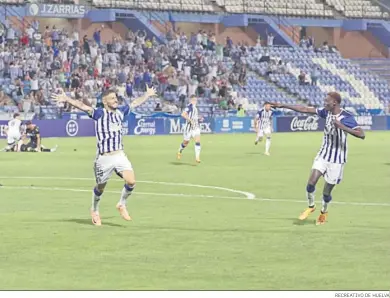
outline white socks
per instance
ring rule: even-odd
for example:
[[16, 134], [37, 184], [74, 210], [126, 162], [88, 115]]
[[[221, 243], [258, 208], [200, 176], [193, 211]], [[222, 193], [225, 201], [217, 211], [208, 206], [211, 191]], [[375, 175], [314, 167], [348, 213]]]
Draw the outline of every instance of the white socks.
[[127, 204], [127, 200], [128, 198], [131, 194], [134, 189], [135, 185], [130, 186], [130, 185], [125, 184], [122, 190], [120, 200], [119, 199], [119, 204], [122, 206], [126, 206]]
[[93, 211], [98, 213], [99, 211], [99, 205], [102, 193], [95, 187], [93, 191], [92, 200], [92, 209]]
[[196, 159], [199, 160], [200, 158], [201, 147], [200, 143], [196, 143], [195, 146], [195, 151]]
[[315, 204], [315, 197], [314, 192], [311, 193], [307, 192], [308, 206], [314, 206]]
[[271, 144], [271, 138], [267, 138], [266, 141], [265, 148], [265, 152], [268, 153], [269, 153], [270, 148]]

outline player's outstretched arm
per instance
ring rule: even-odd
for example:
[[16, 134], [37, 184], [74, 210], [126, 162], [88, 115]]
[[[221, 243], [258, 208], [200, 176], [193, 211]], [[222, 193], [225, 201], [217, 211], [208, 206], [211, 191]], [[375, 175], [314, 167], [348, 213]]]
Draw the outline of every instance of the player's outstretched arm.
[[146, 89], [147, 89], [143, 96], [140, 97], [135, 99], [130, 105], [131, 110], [132, 109], [137, 107], [141, 105], [151, 97], [152, 97], [156, 95], [156, 91], [154, 87], [149, 88], [146, 84]]
[[270, 103], [271, 107], [278, 108], [284, 108], [292, 110], [297, 112], [311, 114], [316, 114], [316, 108], [307, 106], [297, 105], [290, 105], [278, 103]]
[[68, 97], [62, 89], [61, 89], [56, 93], [52, 94], [52, 99], [57, 102], [66, 102], [78, 109], [89, 114], [93, 113], [93, 108], [82, 103], [81, 101], [72, 99]]
[[355, 137], [359, 138], [363, 140], [365, 139], [365, 134], [363, 130], [359, 127], [351, 128], [342, 123], [338, 120], [334, 119], [333, 122], [335, 126], [336, 127], [342, 130]]

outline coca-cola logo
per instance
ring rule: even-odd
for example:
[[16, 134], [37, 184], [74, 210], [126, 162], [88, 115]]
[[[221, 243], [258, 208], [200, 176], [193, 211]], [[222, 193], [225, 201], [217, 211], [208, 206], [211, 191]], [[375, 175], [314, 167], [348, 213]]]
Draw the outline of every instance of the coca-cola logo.
[[319, 126], [318, 121], [319, 118], [316, 116], [309, 116], [303, 119], [301, 119], [297, 116], [293, 118], [290, 125], [291, 131], [314, 131], [318, 130]]

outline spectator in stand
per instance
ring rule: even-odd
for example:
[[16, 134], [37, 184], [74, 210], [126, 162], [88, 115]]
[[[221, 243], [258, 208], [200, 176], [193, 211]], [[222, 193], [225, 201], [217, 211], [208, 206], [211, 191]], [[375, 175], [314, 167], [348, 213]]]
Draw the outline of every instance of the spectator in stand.
[[162, 110], [160, 103], [157, 103], [154, 109], [154, 111], [159, 112], [163, 111]]
[[316, 84], [317, 86], [317, 83], [320, 73], [319, 67], [315, 67], [312, 72], [311, 75], [311, 85], [315, 86]]
[[329, 52], [329, 47], [328, 42], [325, 41], [320, 49], [321, 52]]
[[273, 33], [268, 33], [267, 38], [267, 45], [268, 47], [272, 47], [274, 43], [274, 37]]
[[308, 45], [309, 49], [313, 50], [315, 46], [314, 37], [310, 36], [308, 39]]
[[304, 71], [301, 71], [298, 77], [299, 85], [306, 85], [308, 84], [306, 80], [306, 75]]
[[226, 47], [229, 49], [233, 48], [233, 43], [232, 39], [228, 36], [226, 39]]
[[235, 109], [235, 103], [233, 98], [230, 94], [228, 101], [227, 100], [228, 109]]
[[262, 46], [261, 41], [262, 43], [261, 38], [261, 37], [259, 34], [256, 40], [256, 44], [255, 48], [258, 50], [260, 50]]
[[305, 49], [307, 49], [309, 45], [309, 44], [308, 40], [306, 36], [303, 36], [302, 39], [301, 39], [299, 44], [300, 46], [301, 47]]
[[[93, 38], [95, 42], [98, 46], [99, 48], [101, 45], [101, 32], [100, 28], [96, 28], [94, 34], [93, 33]], [[103, 29], [104, 28], [103, 24], [101, 28]]]

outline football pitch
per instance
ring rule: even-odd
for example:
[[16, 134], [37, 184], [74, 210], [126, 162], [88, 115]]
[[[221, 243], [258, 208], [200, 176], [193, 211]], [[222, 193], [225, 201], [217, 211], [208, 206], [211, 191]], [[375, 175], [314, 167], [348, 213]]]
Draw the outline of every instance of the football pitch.
[[[241, 289], [292, 290], [307, 289], [390, 290], [390, 202], [389, 197], [390, 175], [390, 132], [368, 132], [365, 142], [349, 136], [349, 161], [345, 169], [343, 182], [335, 188], [329, 211], [329, 223], [318, 227], [314, 223], [320, 209], [306, 221], [300, 222], [296, 219], [306, 206], [305, 189], [311, 166], [322, 139], [322, 133], [307, 133], [273, 134], [271, 157], [264, 156], [264, 143], [254, 146], [254, 135], [202, 135], [202, 164], [195, 164], [193, 143], [185, 150], [181, 161], [176, 161], [176, 152], [182, 136], [125, 137], [125, 150], [133, 164], [137, 179], [136, 192], [129, 199], [128, 206], [133, 222], [124, 222], [115, 209], [123, 183], [117, 178], [110, 180], [100, 205], [103, 227], [92, 226], [89, 214], [92, 190], [94, 183], [92, 168], [96, 150], [94, 138], [43, 139], [43, 144], [48, 147], [59, 144], [59, 151], [52, 153], [0, 153], [0, 160], [0, 242], [0, 289]], [[321, 206], [322, 180], [317, 187], [316, 197], [317, 207]]]

